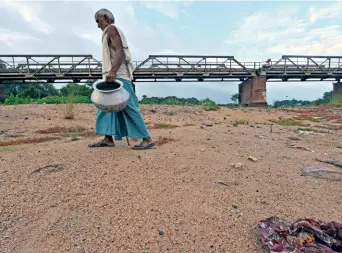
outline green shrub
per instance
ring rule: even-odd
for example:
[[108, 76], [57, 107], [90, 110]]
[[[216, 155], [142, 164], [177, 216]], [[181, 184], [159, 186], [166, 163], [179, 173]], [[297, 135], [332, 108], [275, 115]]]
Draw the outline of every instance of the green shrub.
[[4, 104], [6, 105], [27, 104], [37, 103], [40, 104], [64, 104], [71, 100], [72, 100], [73, 103], [77, 103], [86, 104], [92, 103], [89, 97], [85, 96], [71, 96], [67, 97], [51, 96], [39, 99], [32, 99], [24, 97], [16, 96], [15, 97], [12, 93], [10, 96], [5, 99]]
[[10, 96], [5, 99], [4, 104], [7, 105], [25, 104], [29, 104], [32, 103], [32, 99], [18, 96], [14, 96], [12, 93]]

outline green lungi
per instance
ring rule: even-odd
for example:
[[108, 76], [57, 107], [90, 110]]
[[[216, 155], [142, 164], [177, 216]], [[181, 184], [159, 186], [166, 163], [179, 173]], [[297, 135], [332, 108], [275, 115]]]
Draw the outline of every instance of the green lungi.
[[96, 134], [114, 136], [116, 140], [122, 140], [122, 137], [139, 138], [145, 138], [149, 137], [149, 133], [140, 110], [139, 102], [137, 97], [133, 90], [133, 84], [128, 80], [121, 78], [117, 78], [124, 83], [123, 88], [128, 91], [130, 97], [129, 102], [125, 109], [119, 112], [113, 112], [109, 113], [98, 110], [96, 114]]

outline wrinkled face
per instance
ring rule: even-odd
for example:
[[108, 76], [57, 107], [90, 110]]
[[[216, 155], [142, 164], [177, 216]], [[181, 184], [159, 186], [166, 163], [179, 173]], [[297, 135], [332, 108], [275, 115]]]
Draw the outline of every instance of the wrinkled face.
[[96, 23], [98, 24], [98, 28], [99, 28], [103, 31], [110, 23], [110, 21], [106, 15], [102, 16], [97, 15], [96, 18]]

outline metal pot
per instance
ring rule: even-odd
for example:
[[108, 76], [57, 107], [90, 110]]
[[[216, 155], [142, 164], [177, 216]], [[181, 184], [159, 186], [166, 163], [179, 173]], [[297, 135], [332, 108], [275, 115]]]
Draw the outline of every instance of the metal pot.
[[127, 105], [129, 101], [130, 96], [128, 92], [123, 87], [123, 82], [117, 79], [112, 83], [108, 83], [103, 80], [96, 81], [93, 85], [93, 91], [91, 96], [91, 100], [95, 106], [103, 112], [118, 112], [123, 110]]

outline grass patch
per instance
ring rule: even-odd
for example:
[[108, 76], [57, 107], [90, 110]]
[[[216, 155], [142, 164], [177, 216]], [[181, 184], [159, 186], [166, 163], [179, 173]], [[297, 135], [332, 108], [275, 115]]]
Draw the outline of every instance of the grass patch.
[[56, 127], [51, 127], [44, 130], [39, 130], [35, 133], [44, 134], [60, 133], [63, 132], [82, 132], [86, 130], [87, 129], [81, 126], [71, 127], [64, 127], [54, 126]]
[[0, 135], [1, 135], [7, 132], [9, 130], [0, 130]]
[[272, 122], [282, 126], [305, 126], [305, 124], [298, 120], [294, 119], [283, 119], [279, 120], [269, 120]]
[[328, 133], [328, 132], [320, 130], [309, 128], [297, 128], [299, 129], [295, 130], [296, 132], [301, 131], [311, 132], [318, 133]]
[[297, 137], [292, 136], [288, 138], [291, 140], [296, 141], [302, 140], [301, 139]]
[[3, 146], [1, 147], [0, 148], [0, 152], [8, 152], [15, 151], [15, 149], [10, 147]]
[[70, 96], [67, 101], [65, 105], [64, 106], [64, 118], [67, 119], [73, 119], [74, 117], [73, 107], [74, 105], [74, 100], [72, 96]]
[[331, 102], [328, 104], [332, 106], [341, 107], [342, 105], [342, 96], [338, 94], [332, 94]]
[[249, 123], [249, 121], [245, 120], [236, 120], [238, 121], [234, 121], [232, 124], [233, 126], [244, 125], [248, 125]]
[[220, 109], [220, 107], [216, 105], [208, 105], [210, 106], [205, 106], [201, 107], [204, 109], [202, 110], [209, 111], [216, 111]]
[[336, 130], [334, 131], [338, 130], [341, 130], [342, 128], [342, 126], [333, 125], [327, 124], [329, 125], [318, 125], [314, 127], [319, 128], [331, 130]]
[[[69, 99], [70, 101], [70, 95], [69, 97], [61, 96], [50, 96], [40, 99], [33, 99], [24, 97], [16, 96], [15, 96], [12, 94], [4, 100], [4, 105], [9, 105], [30, 104], [34, 104], [32, 103], [41, 104], [63, 104], [68, 103]], [[73, 103], [90, 104], [92, 103], [89, 97], [85, 96], [73, 96], [72, 95]]]
[[73, 103], [67, 103], [69, 104], [65, 104], [64, 113], [64, 118], [67, 119], [72, 119], [74, 118], [73, 107]]
[[152, 129], [169, 129], [178, 127], [178, 126], [170, 124], [162, 123], [156, 123], [154, 124], [147, 124], [147, 128]]
[[31, 138], [18, 140], [4, 141], [0, 142], [0, 146], [11, 146], [25, 144], [39, 143], [53, 140], [57, 140], [61, 138], [57, 137], [40, 137], [38, 138]]
[[183, 125], [184, 127], [191, 126], [195, 126], [195, 124], [187, 123]]
[[168, 111], [166, 112], [163, 113], [170, 116], [172, 116], [176, 114], [176, 112], [172, 111]]
[[306, 120], [317, 123], [322, 122], [324, 120], [322, 116], [322, 118], [314, 118], [314, 117], [307, 114], [303, 114], [295, 117], [293, 118], [300, 121], [305, 120]]

